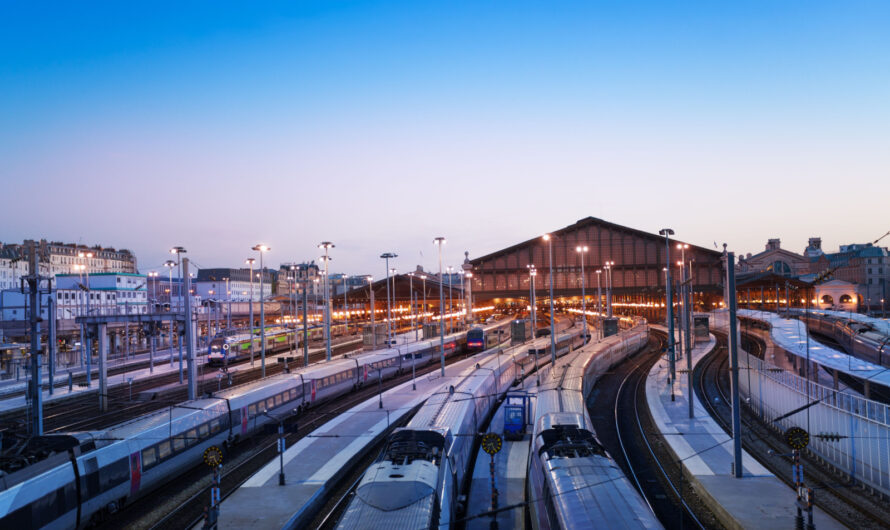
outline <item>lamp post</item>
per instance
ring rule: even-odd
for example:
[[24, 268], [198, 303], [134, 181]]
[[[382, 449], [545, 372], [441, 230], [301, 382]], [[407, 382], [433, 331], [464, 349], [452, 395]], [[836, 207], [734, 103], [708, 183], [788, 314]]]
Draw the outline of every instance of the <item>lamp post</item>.
[[[89, 279], [89, 260], [94, 255], [90, 252], [81, 252], [77, 255], [85, 262], [80, 266], [85, 275], [85, 282], [84, 286], [86, 290], [86, 313], [88, 316], [91, 312], [90, 308], [92, 295]], [[86, 383], [88, 388], [91, 387], [91, 360], [92, 354], [91, 343], [91, 339], [87, 333], [84, 341], [83, 341], [86, 360]], [[34, 271], [30, 271], [34, 274], [38, 274]]]
[[[529, 270], [530, 282], [530, 300], [531, 308], [532, 330], [533, 339], [536, 332], [537, 327], [536, 324], [536, 305], [535, 294], [536, 290], [535, 285], [535, 280], [537, 273], [535, 266], [532, 263], [526, 266]], [[537, 357], [534, 358], [537, 364]]]
[[606, 297], [607, 311], [607, 315], [610, 319], [613, 315], [612, 298], [612, 270], [614, 266], [615, 262], [613, 261], [605, 261], [604, 268], [606, 271], [607, 293]]
[[586, 343], [588, 339], [587, 327], [586, 300], [586, 293], [585, 289], [586, 285], [586, 279], [584, 271], [584, 256], [589, 250], [587, 246], [578, 246], [575, 251], [580, 254], [581, 262], [582, 290], [582, 305], [583, 327], [584, 342]]
[[343, 309], [344, 317], [344, 333], [348, 335], [349, 332], [348, 327], [348, 299], [347, 294], [349, 287], [346, 274], [343, 275], [344, 293], [344, 311]]
[[336, 246], [328, 241], [322, 241], [317, 248], [323, 248], [325, 253], [324, 257], [325, 271], [323, 281], [325, 312], [325, 329], [326, 351], [326, 360], [331, 361], [331, 302], [328, 281], [329, 283], [329, 249]]
[[555, 334], [555, 327], [554, 296], [553, 287], [554, 283], [553, 276], [552, 238], [550, 234], [544, 234], [543, 239], [548, 242], [549, 252], [549, 272], [550, 294], [550, 309], [551, 331], [550, 335], [551, 349], [551, 362], [555, 365], [556, 359]]
[[[415, 342], [419, 341], [418, 340], [418, 330], [415, 315], [414, 293], [413, 288], [413, 278], [415, 275], [414, 271], [407, 274], [409, 277], [409, 292], [411, 315], [411, 320], [412, 326], [415, 331]], [[413, 370], [413, 364], [412, 367]]]
[[440, 338], [441, 360], [441, 374], [443, 378], [445, 375], [445, 361], [444, 338], [445, 333], [444, 314], [442, 310], [444, 307], [444, 296], [442, 280], [442, 248], [446, 241], [444, 237], [435, 237], [434, 242], [438, 248], [439, 274], [440, 314]]
[[387, 307], [387, 347], [391, 346], [392, 341], [391, 326], [391, 310], [390, 293], [389, 270], [390, 272], [389, 263], [389, 259], [395, 259], [398, 255], [392, 252], [385, 252], [379, 257], [385, 260], [386, 270]]
[[666, 296], [667, 316], [669, 332], [668, 347], [669, 362], [670, 368], [671, 393], [672, 401], [674, 400], [673, 389], [676, 374], [674, 341], [675, 339], [674, 332], [673, 311], [670, 269], [670, 246], [669, 237], [675, 233], [670, 227], [659, 230], [659, 234], [665, 236], [666, 262]]
[[376, 341], [377, 333], [376, 335], [375, 314], [375, 298], [373, 286], [373, 276], [365, 276], [369, 286], [369, 299], [370, 321], [371, 327], [372, 343], [375, 350], [377, 345]]
[[423, 282], [423, 306], [421, 315], [423, 323], [426, 323], [426, 309], [427, 305], [426, 290], [426, 286], [425, 288], [427, 276], [425, 274], [421, 274], [420, 276]]
[[597, 318], [600, 323], [600, 334], [602, 331], [602, 301], [601, 282], [601, 278], [603, 271], [602, 269], [596, 269], [597, 285]]
[[263, 254], [271, 250], [271, 248], [261, 244], [257, 244], [251, 249], [259, 252], [260, 258], [260, 295], [261, 343], [261, 377], [266, 377], [265, 362], [266, 347], [265, 332], [264, 297], [264, 275]]
[[249, 265], [249, 280], [250, 284], [249, 307], [249, 312], [250, 344], [250, 352], [251, 366], [254, 366], [254, 320], [253, 307], [254, 303], [253, 280], [253, 265], [255, 262], [255, 258], [248, 258], [245, 263]]
[[173, 291], [172, 286], [172, 274], [173, 268], [177, 265], [171, 260], [167, 260], [163, 265], [168, 268], [169, 291], [168, 289], [168, 304], [170, 307], [171, 316], [169, 334], [170, 358], [170, 366], [173, 367], [173, 345], [174, 323], [172, 305], [172, 295]]
[[452, 323], [451, 327], [453, 330], [453, 315], [454, 311], [453, 307], [452, 286], [452, 278], [453, 266], [447, 266], [446, 269], [449, 275], [449, 279], [448, 283], [449, 285], [449, 312], [448, 310], [449, 317]]
[[[183, 312], [183, 282], [181, 262], [181, 254], [188, 252], [181, 246], [174, 247], [169, 251], [177, 256], [177, 268], [179, 276], [180, 285], [179, 294], [179, 301], [177, 309], [178, 312]], [[181, 336], [178, 341], [179, 345], [179, 383], [183, 384], [183, 342]], [[191, 315], [183, 315], [185, 326], [191, 326]], [[185, 296], [189, 296], [188, 292]]]
[[[389, 269], [389, 275], [391, 279], [392, 297], [392, 305], [395, 310], [396, 294], [396, 279], [397, 269], [394, 267]], [[396, 316], [392, 323], [392, 329], [391, 344], [397, 343], [397, 322], [400, 317]]]

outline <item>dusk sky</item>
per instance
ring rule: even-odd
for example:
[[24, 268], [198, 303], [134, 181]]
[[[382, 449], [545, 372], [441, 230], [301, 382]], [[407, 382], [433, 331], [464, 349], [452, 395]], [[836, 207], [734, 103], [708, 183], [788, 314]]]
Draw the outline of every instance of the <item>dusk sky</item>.
[[890, 228], [890, 2], [320, 2], [215, 2], [4, 3], [0, 10], [0, 242], [36, 238], [131, 248], [143, 272], [161, 266], [171, 245], [183, 245], [199, 267], [240, 266], [256, 242], [272, 246], [267, 263], [317, 259], [320, 240], [334, 241], [332, 272], [384, 274], [381, 252], [396, 251], [398, 270], [437, 266], [433, 237], [446, 236], [446, 265], [488, 253], [590, 216], [652, 232], [669, 225], [682, 240], [709, 247], [726, 241], [738, 253], [759, 252], [769, 237], [781, 237], [783, 247], [801, 253], [809, 236], [821, 236], [826, 251], [845, 243], [872, 241]]

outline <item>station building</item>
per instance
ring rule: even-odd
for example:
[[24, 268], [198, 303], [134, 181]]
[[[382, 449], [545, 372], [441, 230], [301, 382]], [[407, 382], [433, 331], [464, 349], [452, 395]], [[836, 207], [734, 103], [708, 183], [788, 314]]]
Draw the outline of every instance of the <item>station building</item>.
[[[475, 302], [491, 301], [498, 305], [526, 306], [530, 297], [530, 265], [536, 269], [535, 292], [538, 303], [549, 300], [549, 276], [552, 268], [555, 303], [580, 305], [582, 286], [581, 255], [575, 247], [586, 246], [583, 273], [588, 309], [596, 302], [598, 281], [604, 298], [608, 281], [604, 265], [611, 261], [611, 280], [615, 312], [643, 314], [653, 318], [664, 312], [665, 280], [665, 238], [660, 235], [608, 222], [597, 218], [587, 217], [571, 225], [552, 232], [550, 242], [538, 236], [486, 255], [470, 260], [472, 279], [472, 295]], [[689, 244], [684, 251], [687, 262], [692, 261], [692, 284], [694, 288], [696, 310], [709, 310], [720, 303], [723, 293], [723, 275], [722, 252]], [[676, 244], [687, 244], [677, 239], [669, 239], [673, 283], [679, 279], [678, 261], [682, 258]], [[550, 263], [550, 247], [552, 241], [552, 267]]]

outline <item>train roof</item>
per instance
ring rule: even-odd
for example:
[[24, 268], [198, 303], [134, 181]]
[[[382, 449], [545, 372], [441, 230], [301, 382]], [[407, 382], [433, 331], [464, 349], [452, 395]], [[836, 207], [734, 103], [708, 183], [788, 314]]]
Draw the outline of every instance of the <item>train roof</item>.
[[171, 406], [117, 425], [104, 430], [98, 439], [106, 441], [113, 441], [154, 436], [153, 430], [160, 428], [169, 428], [168, 424], [171, 420], [175, 423], [179, 420], [207, 416], [200, 421], [206, 421], [227, 410], [227, 406], [224, 400], [220, 398], [202, 398]]
[[663, 528], [652, 512], [636, 492], [621, 470], [611, 459], [599, 455], [585, 458], [564, 458], [552, 459], [545, 464], [548, 468], [551, 485], [552, 501], [562, 528], [583, 528], [588, 526], [591, 521], [596, 521], [604, 528]]

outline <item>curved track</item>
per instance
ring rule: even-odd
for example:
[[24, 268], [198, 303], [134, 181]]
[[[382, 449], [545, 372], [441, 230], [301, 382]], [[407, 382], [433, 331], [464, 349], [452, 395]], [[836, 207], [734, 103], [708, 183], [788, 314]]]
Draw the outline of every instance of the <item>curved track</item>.
[[645, 393], [645, 382], [652, 366], [659, 361], [666, 342], [666, 334], [652, 331], [649, 345], [643, 352], [614, 368], [614, 372], [603, 376], [595, 386], [587, 405], [598, 438], [646, 500], [658, 518], [666, 528], [716, 528], [720, 525], [682, 478], [681, 466], [673, 462], [657, 432], [648, 411]]
[[[816, 505], [846, 525], [856, 528], [886, 528], [886, 521], [890, 521], [890, 510], [879, 500], [860, 487], [845, 483], [840, 474], [831, 470], [803, 451], [802, 456], [805, 472], [805, 481], [815, 489]], [[719, 342], [715, 350], [700, 361], [694, 372], [695, 392], [708, 409], [710, 414], [726, 432], [731, 432], [729, 421], [731, 410], [728, 358], [726, 334], [714, 333]], [[790, 451], [777, 430], [766, 426], [746, 408], [742, 407], [743, 436], [742, 441], [744, 449], [757, 458], [759, 462], [792, 488], [790, 459], [786, 456]], [[760, 357], [764, 349], [761, 339], [743, 334], [742, 343], [746, 349], [750, 347], [753, 354]]]

